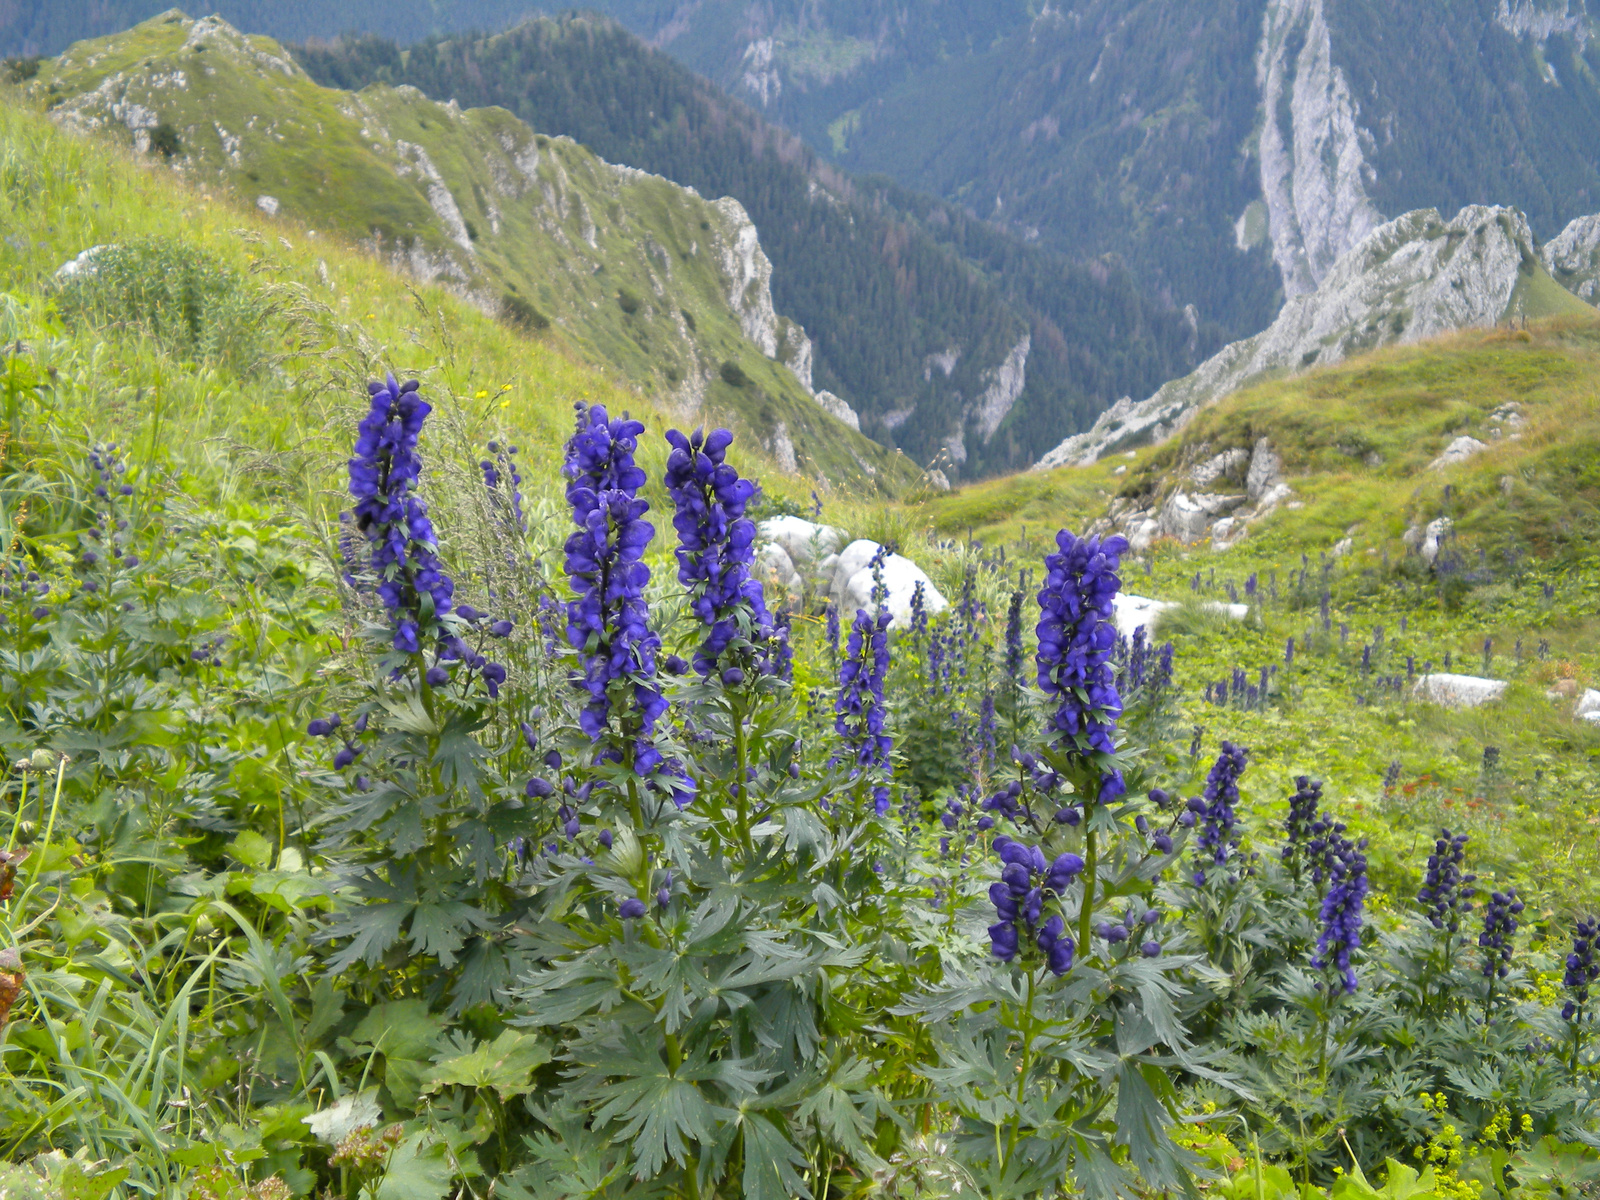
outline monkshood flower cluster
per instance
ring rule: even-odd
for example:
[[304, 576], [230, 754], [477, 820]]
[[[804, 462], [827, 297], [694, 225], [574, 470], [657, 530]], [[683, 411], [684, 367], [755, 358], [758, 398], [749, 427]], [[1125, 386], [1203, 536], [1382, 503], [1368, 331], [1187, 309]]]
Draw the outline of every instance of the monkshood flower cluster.
[[1009, 963], [1028, 945], [1036, 946], [1051, 972], [1060, 977], [1071, 969], [1076, 951], [1075, 941], [1066, 931], [1064, 918], [1058, 913], [1042, 919], [1046, 899], [1063, 895], [1071, 881], [1086, 868], [1082, 857], [1065, 852], [1049, 863], [1038, 846], [1027, 846], [1002, 835], [993, 842], [1003, 864], [1000, 880], [990, 886], [989, 894], [999, 919], [988, 927], [993, 956]]
[[1589, 989], [1600, 977], [1600, 920], [1592, 918], [1578, 922], [1574, 936], [1573, 949], [1567, 958], [1563, 982], [1571, 995], [1562, 1011], [1563, 1019], [1570, 1020], [1581, 1016], [1589, 998]]
[[893, 739], [884, 732], [885, 709], [884, 688], [890, 661], [888, 631], [892, 617], [885, 607], [874, 617], [862, 609], [856, 612], [839, 672], [840, 691], [835, 706], [835, 731], [845, 740], [853, 765], [852, 778], [864, 771], [877, 773], [873, 789], [874, 810], [881, 816], [889, 811], [890, 795], [885, 776], [892, 770], [890, 759]]
[[[709, 631], [691, 659], [693, 667], [703, 677], [721, 669], [721, 661], [731, 648], [747, 650], [722, 671], [723, 682], [733, 687], [745, 681], [746, 669], [765, 659], [773, 628], [760, 583], [751, 574], [757, 530], [744, 512], [758, 489], [725, 461], [733, 435], [723, 428], [707, 435], [699, 428], [689, 437], [674, 429], [665, 434], [672, 448], [663, 480], [677, 512], [673, 522], [680, 544], [676, 551], [679, 581], [689, 589], [690, 608]], [[762, 665], [770, 672], [773, 664], [765, 660]]]
[[1284, 824], [1285, 842], [1281, 850], [1281, 857], [1286, 862], [1294, 862], [1302, 849], [1306, 846], [1313, 834], [1313, 828], [1318, 819], [1323, 783], [1303, 775], [1295, 778], [1296, 792], [1290, 797], [1288, 815]]
[[1359, 947], [1364, 913], [1364, 900], [1368, 890], [1367, 860], [1365, 854], [1366, 842], [1353, 843], [1339, 834], [1333, 833], [1323, 854], [1329, 886], [1323, 898], [1320, 913], [1321, 928], [1312, 965], [1317, 970], [1333, 969], [1341, 976], [1343, 991], [1353, 995], [1359, 985], [1351, 961], [1351, 953]]
[[1517, 896], [1515, 889], [1492, 892], [1484, 913], [1483, 929], [1477, 942], [1484, 952], [1483, 975], [1490, 978], [1497, 977], [1502, 979], [1507, 976], [1513, 949], [1513, 939], [1519, 924], [1517, 918], [1524, 910], [1524, 904]]
[[416, 379], [400, 385], [390, 373], [384, 382], [369, 382], [370, 410], [360, 423], [353, 456], [349, 461], [349, 492], [355, 500], [353, 521], [370, 543], [370, 565], [377, 591], [393, 622], [393, 648], [408, 655], [421, 652], [424, 634], [440, 629], [439, 619], [452, 611], [454, 584], [439, 562], [435, 535], [425, 503], [414, 493], [422, 471], [417, 442], [431, 407], [420, 395]]
[[[1047, 727], [1063, 747], [1082, 757], [1115, 754], [1116, 723], [1122, 712], [1111, 660], [1117, 641], [1113, 620], [1115, 597], [1121, 585], [1117, 570], [1129, 543], [1119, 535], [1106, 539], [1078, 538], [1064, 529], [1057, 534], [1058, 552], [1045, 558], [1046, 576], [1038, 597], [1042, 617], [1037, 626], [1037, 677], [1040, 688], [1056, 704]], [[1097, 798], [1104, 803], [1123, 795], [1126, 789], [1120, 769], [1102, 769]]]
[[1460, 919], [1470, 912], [1476, 876], [1461, 872], [1465, 847], [1470, 838], [1465, 834], [1452, 835], [1448, 829], [1443, 829], [1428, 860], [1424, 883], [1417, 896], [1433, 927], [1453, 934], [1458, 931]]
[[[650, 739], [669, 705], [657, 684], [658, 635], [650, 628], [644, 590], [651, 575], [642, 557], [656, 531], [643, 517], [650, 506], [636, 494], [647, 478], [633, 458], [643, 423], [626, 417], [611, 419], [602, 405], [580, 408], [576, 431], [568, 444], [564, 472], [569, 480], [566, 493], [578, 529], [565, 542], [565, 566], [575, 598], [567, 604], [567, 638], [579, 655], [584, 672], [573, 681], [590, 696], [578, 720], [585, 735], [599, 740], [613, 734], [612, 716], [622, 721], [622, 746], [610, 746], [612, 756], [631, 754], [631, 765], [641, 776], [652, 776], [664, 761]], [[687, 802], [687, 792], [677, 787], [674, 794], [680, 805]]]
[[1220, 753], [1209, 774], [1203, 796], [1189, 800], [1189, 809], [1196, 814], [1200, 830], [1197, 840], [1197, 851], [1201, 864], [1193, 874], [1193, 881], [1198, 887], [1206, 882], [1206, 863], [1223, 868], [1237, 849], [1235, 830], [1237, 823], [1236, 807], [1239, 799], [1238, 781], [1245, 768], [1247, 756], [1245, 749], [1225, 740]]

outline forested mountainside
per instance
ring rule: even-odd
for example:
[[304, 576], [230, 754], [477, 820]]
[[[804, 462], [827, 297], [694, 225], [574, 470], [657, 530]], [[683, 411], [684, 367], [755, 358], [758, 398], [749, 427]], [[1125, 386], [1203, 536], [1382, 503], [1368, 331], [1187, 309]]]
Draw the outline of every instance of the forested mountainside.
[[732, 195], [746, 207], [774, 264], [773, 297], [814, 339], [816, 385], [841, 395], [860, 412], [863, 431], [925, 462], [942, 451], [948, 465], [969, 477], [1023, 465], [1124, 394], [1142, 395], [1190, 368], [1220, 343], [1220, 331], [1184, 312], [1147, 301], [1114, 257], [1083, 264], [996, 230], [959, 207], [912, 194], [886, 180], [855, 180], [821, 162], [799, 141], [606, 19], [570, 16], [527, 23], [494, 38], [428, 39], [404, 52], [391, 41], [370, 36], [298, 49], [299, 62], [318, 80], [350, 89], [372, 82], [410, 83], [433, 97], [470, 105], [502, 104], [540, 131], [571, 136], [607, 159], [659, 173], [711, 196]]
[[1537, 238], [1549, 239], [1570, 219], [1600, 207], [1600, 94], [1595, 83], [1600, 57], [1586, 0], [1223, 0], [1200, 8], [1146, 0], [1082, 0], [1068, 5], [996, 0], [942, 6], [915, 0], [776, 0], [759, 6], [717, 0], [691, 5], [645, 0], [594, 0], [637, 32], [805, 136], [808, 143], [844, 167], [884, 173], [1030, 233], [1075, 257], [1118, 251], [1142, 284], [1243, 336], [1269, 323], [1281, 298], [1311, 291], [1341, 254], [1384, 220], [1426, 206], [1448, 214], [1474, 203], [1513, 205], [1526, 213]]
[[40, 64], [27, 89], [61, 126], [111, 139], [202, 184], [230, 187], [267, 214], [302, 219], [323, 239], [342, 235], [420, 282], [438, 282], [535, 338], [554, 331], [578, 352], [674, 411], [736, 421], [791, 473], [802, 469], [840, 481], [857, 476], [887, 484], [916, 471], [831, 415], [811, 392], [809, 343], [800, 327], [773, 310], [769, 266], [747, 214], [731, 199], [713, 202], [657, 176], [606, 163], [573, 142], [536, 133], [501, 108], [466, 109], [429, 100], [414, 89], [376, 86], [357, 95], [316, 85], [271, 38], [244, 35], [216, 16], [194, 20], [172, 11], [110, 38], [90, 40]]

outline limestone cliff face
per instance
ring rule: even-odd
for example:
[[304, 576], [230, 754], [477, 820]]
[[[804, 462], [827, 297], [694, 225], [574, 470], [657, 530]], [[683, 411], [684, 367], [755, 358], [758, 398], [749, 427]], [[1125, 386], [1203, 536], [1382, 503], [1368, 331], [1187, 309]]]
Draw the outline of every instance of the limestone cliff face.
[[1343, 70], [1332, 59], [1325, 0], [1270, 0], [1265, 10], [1257, 67], [1263, 125], [1259, 145], [1260, 179], [1273, 255], [1283, 279], [1284, 293], [1289, 298], [1313, 291], [1341, 256], [1384, 220], [1364, 191], [1370, 171], [1362, 150], [1372, 136], [1359, 126], [1359, 109]]
[[1065, 440], [1039, 460], [1038, 468], [1089, 462], [1117, 448], [1164, 440], [1184, 425], [1194, 412], [1268, 372], [1297, 372], [1388, 344], [1416, 341], [1456, 329], [1492, 325], [1506, 314], [1522, 277], [1541, 270], [1526, 219], [1515, 209], [1471, 205], [1446, 223], [1435, 209], [1417, 210], [1377, 227], [1334, 264], [1314, 290], [1289, 300], [1275, 322], [1259, 335], [1230, 344], [1190, 375], [1170, 382], [1139, 404], [1125, 398], [1103, 414], [1089, 431]]
[[1592, 304], [1600, 304], [1600, 214], [1576, 218], [1541, 248], [1541, 261], [1553, 277], [1575, 295]]

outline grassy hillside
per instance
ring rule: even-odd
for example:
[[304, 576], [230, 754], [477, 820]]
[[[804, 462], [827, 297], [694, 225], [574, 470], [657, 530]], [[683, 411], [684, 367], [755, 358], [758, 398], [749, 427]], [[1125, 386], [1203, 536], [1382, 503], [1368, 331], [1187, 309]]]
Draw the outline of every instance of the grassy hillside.
[[771, 453], [812, 474], [844, 479], [883, 471], [891, 488], [912, 472], [820, 409], [785, 362], [804, 370], [809, 354], [803, 331], [773, 312], [753, 231], [737, 206], [712, 204], [659, 178], [607, 165], [579, 145], [535, 134], [503, 109], [461, 110], [427, 100], [413, 89], [374, 88], [358, 96], [318, 87], [269, 39], [243, 37], [221, 22], [192, 22], [174, 11], [112, 38], [84, 43], [42, 66], [28, 87], [60, 123], [119, 141], [207, 187], [225, 187], [283, 218], [296, 218], [323, 236], [357, 243], [413, 276], [443, 284], [536, 339], [553, 325], [579, 351], [679, 413], [734, 411]]
[[[1552, 701], [1545, 691], [1600, 686], [1600, 322], [1583, 314], [1534, 322], [1526, 329], [1468, 332], [1249, 388], [1203, 411], [1173, 441], [1095, 463], [971, 484], [901, 511], [902, 527], [923, 529], [932, 541], [972, 539], [1016, 565], [1033, 563], [1058, 527], [1089, 528], [1119, 498], [1147, 506], [1185, 485], [1186, 467], [1229, 448], [1249, 448], [1264, 436], [1281, 452], [1294, 498], [1223, 553], [1159, 538], [1128, 577], [1130, 590], [1169, 601], [1243, 601], [1252, 617], [1241, 625], [1189, 610], [1172, 618], [1161, 636], [1176, 635], [1185, 724], [1232, 730], [1276, 782], [1309, 771], [1352, 798], [1349, 816], [1366, 816], [1381, 855], [1398, 863], [1438, 824], [1494, 835], [1505, 856], [1537, 859], [1550, 874], [1551, 905], [1581, 891], [1600, 861], [1591, 826], [1600, 818], [1600, 730], [1571, 716], [1571, 695]], [[1428, 666], [1444, 671], [1447, 655], [1454, 671], [1512, 681], [1505, 703], [1455, 713], [1410, 700], [1410, 680]], [[1457, 532], [1442, 570], [1430, 570], [1401, 540], [1407, 528], [1450, 516]], [[1207, 703], [1205, 690], [1242, 669], [1254, 687], [1264, 666], [1273, 677], [1259, 705]], [[1426, 469], [1447, 444], [1463, 434], [1479, 437], [1490, 448], [1445, 472]], [[1521, 435], [1493, 437], [1490, 414], [1510, 401], [1521, 408]], [[1381, 776], [1399, 761], [1400, 781], [1386, 791]], [[1292, 667], [1284, 659], [1291, 637], [1297, 643]], [[1486, 746], [1500, 764], [1484, 772]]]

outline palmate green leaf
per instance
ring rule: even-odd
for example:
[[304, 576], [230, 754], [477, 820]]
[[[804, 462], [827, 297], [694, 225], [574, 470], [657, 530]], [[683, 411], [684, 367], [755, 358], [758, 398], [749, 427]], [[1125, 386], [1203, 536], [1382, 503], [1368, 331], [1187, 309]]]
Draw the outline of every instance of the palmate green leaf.
[[[496, 1182], [496, 1191], [511, 1200], [564, 1200], [616, 1195], [611, 1189], [627, 1175], [627, 1156], [612, 1139], [591, 1129], [582, 1112], [565, 1107], [542, 1109], [530, 1105], [528, 1112], [546, 1128], [522, 1138], [534, 1161]], [[624, 1189], [626, 1194], [641, 1197], [660, 1193], [660, 1187], [647, 1184]]]
[[663, 1062], [651, 1070], [596, 1087], [595, 1094], [603, 1101], [593, 1117], [597, 1125], [619, 1124], [614, 1136], [621, 1140], [630, 1140], [635, 1173], [638, 1178], [650, 1178], [661, 1171], [669, 1159], [681, 1165], [688, 1160], [694, 1144], [712, 1139], [717, 1121], [716, 1111], [693, 1082], [674, 1077]]
[[1145, 1072], [1156, 1072], [1153, 1066], [1124, 1060], [1117, 1075], [1116, 1139], [1127, 1148], [1130, 1163], [1144, 1183], [1162, 1191], [1178, 1190], [1189, 1196], [1196, 1194], [1189, 1172], [1180, 1161], [1178, 1148], [1173, 1144], [1167, 1131], [1172, 1118], [1160, 1101]]
[[448, 1085], [494, 1090], [503, 1101], [530, 1091], [533, 1071], [551, 1060], [550, 1050], [543, 1041], [531, 1035], [514, 1030], [505, 1030], [492, 1042], [481, 1043], [470, 1053], [442, 1060], [429, 1074], [423, 1092], [428, 1095]]
[[744, 1200], [790, 1200], [795, 1197], [811, 1200], [812, 1195], [798, 1171], [806, 1167], [806, 1159], [790, 1142], [783, 1132], [762, 1113], [744, 1112], [740, 1119], [744, 1165], [742, 1182]]
[[877, 1170], [882, 1162], [867, 1143], [874, 1131], [874, 1122], [857, 1107], [855, 1094], [864, 1090], [873, 1069], [871, 1064], [851, 1059], [813, 1091], [797, 1109], [796, 1120], [813, 1122], [826, 1139], [843, 1150], [853, 1161], [869, 1170]]
[[415, 907], [414, 903], [390, 901], [350, 907], [340, 914], [327, 928], [328, 938], [350, 937], [352, 941], [329, 958], [328, 969], [335, 973], [346, 970], [359, 961], [375, 967], [387, 950], [398, 939], [402, 925]]
[[454, 1172], [449, 1162], [448, 1147], [442, 1142], [434, 1141], [426, 1131], [418, 1131], [402, 1140], [391, 1155], [386, 1170], [375, 1191], [375, 1200], [440, 1200], [453, 1189]]
[[452, 967], [456, 961], [455, 953], [470, 933], [488, 930], [493, 924], [482, 911], [468, 904], [453, 901], [421, 902], [414, 906], [410, 927], [410, 943], [414, 952], [420, 955], [435, 955], [443, 968]]

